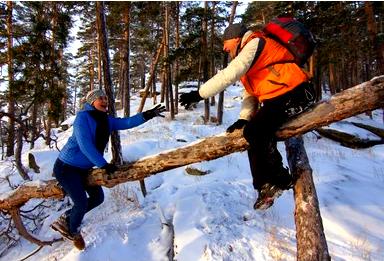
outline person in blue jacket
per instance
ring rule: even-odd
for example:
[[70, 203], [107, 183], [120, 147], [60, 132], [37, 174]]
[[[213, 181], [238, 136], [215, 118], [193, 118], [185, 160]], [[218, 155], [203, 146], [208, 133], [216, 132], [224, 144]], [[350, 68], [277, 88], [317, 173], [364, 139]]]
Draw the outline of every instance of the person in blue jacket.
[[105, 149], [112, 131], [132, 128], [142, 124], [156, 116], [164, 117], [161, 113], [165, 111], [165, 107], [160, 104], [151, 109], [135, 115], [131, 117], [121, 118], [113, 117], [107, 114], [108, 100], [104, 92], [100, 89], [93, 89], [86, 96], [86, 102], [83, 109], [77, 113], [73, 126], [73, 133], [62, 149], [54, 165], [53, 172], [59, 184], [71, 199], [73, 203], [73, 207], [65, 212], [61, 217], [50, 226], [54, 229], [59, 232], [65, 237], [74, 241], [76, 247], [83, 249], [85, 245], [79, 229], [83, 218], [86, 213], [98, 206], [104, 201], [104, 194], [101, 186], [91, 186], [87, 185], [86, 181], [89, 170], [95, 166], [105, 170], [109, 175], [118, 169], [115, 165], [106, 161], [103, 155]]

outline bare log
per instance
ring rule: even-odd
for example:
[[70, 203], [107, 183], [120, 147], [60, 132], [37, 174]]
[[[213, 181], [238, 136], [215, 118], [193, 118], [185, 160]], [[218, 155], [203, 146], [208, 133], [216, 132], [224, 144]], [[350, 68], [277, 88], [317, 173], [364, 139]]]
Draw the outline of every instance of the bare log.
[[378, 140], [363, 139], [351, 134], [332, 129], [319, 128], [315, 130], [322, 136], [333, 140], [340, 143], [343, 146], [354, 149], [368, 148], [376, 145], [383, 144], [384, 144], [384, 139]]
[[297, 261], [330, 261], [331, 259], [329, 254], [320, 212], [318, 199], [312, 175], [312, 170], [309, 164], [307, 155], [304, 147], [304, 143], [301, 137], [297, 138], [290, 138], [285, 142], [289, 166], [292, 173], [294, 175], [298, 178], [294, 188], [295, 206], [295, 217], [297, 248]]
[[[109, 176], [102, 170], [99, 169], [93, 170], [88, 179], [89, 184], [102, 185], [107, 187], [111, 187], [124, 182], [141, 180], [154, 174], [187, 165], [193, 163], [210, 160], [222, 157], [232, 153], [247, 150], [248, 144], [242, 135], [242, 131], [238, 130], [230, 134], [225, 133], [204, 139], [186, 146], [141, 159], [135, 162], [122, 165], [113, 175]], [[309, 131], [352, 116], [368, 111], [384, 107], [384, 76], [382, 76], [361, 84], [335, 95], [329, 101], [321, 101], [309, 111], [302, 114], [286, 123], [276, 134], [279, 139], [285, 139], [302, 134]], [[42, 185], [40, 188], [34, 188], [30, 186], [19, 188], [21, 192], [14, 191], [8, 198], [0, 197], [0, 209], [9, 209], [15, 206], [20, 206], [32, 198], [45, 198], [54, 197], [58, 198], [63, 197], [62, 190], [56, 185], [55, 181], [49, 181], [44, 183], [46, 187], [45, 192]]]
[[378, 136], [382, 139], [384, 139], [384, 129], [378, 128], [371, 126], [360, 123], [355, 122], [351, 122], [351, 124], [355, 125], [357, 127], [362, 128]]

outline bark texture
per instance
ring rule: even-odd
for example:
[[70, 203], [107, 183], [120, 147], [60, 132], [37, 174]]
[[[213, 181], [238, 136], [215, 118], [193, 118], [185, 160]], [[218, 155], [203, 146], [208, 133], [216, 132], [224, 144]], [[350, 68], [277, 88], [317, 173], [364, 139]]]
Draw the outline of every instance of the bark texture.
[[384, 139], [378, 140], [363, 139], [351, 134], [332, 129], [319, 128], [315, 130], [322, 136], [333, 140], [340, 143], [343, 146], [354, 149], [368, 148], [377, 145], [384, 144]]
[[[152, 156], [130, 163], [122, 165], [113, 175], [108, 176], [104, 171], [99, 169], [93, 170], [88, 179], [89, 184], [96, 184], [111, 187], [124, 182], [141, 180], [154, 174], [193, 163], [215, 159], [236, 152], [244, 151], [248, 148], [248, 144], [242, 135], [242, 131], [238, 130], [230, 134], [225, 133], [215, 136], [203, 139], [186, 146]], [[320, 102], [309, 111], [304, 113], [297, 117], [290, 120], [276, 133], [281, 140], [300, 135], [313, 129], [368, 111], [384, 107], [384, 76], [382, 76], [344, 91], [334, 96], [330, 100]], [[56, 185], [56, 182], [52, 180], [39, 185], [39, 187], [29, 186], [22, 186], [7, 197], [0, 198], [0, 209], [4, 210], [12, 208], [12, 206], [20, 206], [32, 198], [45, 198], [54, 197], [58, 198], [63, 197], [63, 191]]]
[[294, 188], [296, 237], [297, 241], [297, 261], [330, 261], [331, 259], [329, 254], [323, 226], [320, 211], [319, 204], [312, 175], [312, 170], [309, 164], [308, 158], [304, 147], [304, 143], [301, 137], [296, 138], [290, 138], [285, 142], [286, 146], [288, 161], [291, 171], [298, 179]]

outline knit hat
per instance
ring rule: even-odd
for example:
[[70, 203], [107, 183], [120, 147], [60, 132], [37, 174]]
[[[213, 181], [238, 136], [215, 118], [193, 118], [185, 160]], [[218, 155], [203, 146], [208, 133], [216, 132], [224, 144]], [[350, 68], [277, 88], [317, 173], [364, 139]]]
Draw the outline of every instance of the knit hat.
[[224, 41], [227, 40], [242, 37], [247, 31], [247, 29], [244, 24], [238, 23], [236, 24], [230, 24], [225, 30], [223, 35], [223, 39]]
[[100, 97], [106, 96], [105, 92], [103, 90], [99, 89], [94, 89], [90, 91], [89, 91], [86, 96], [86, 102], [92, 105], [93, 102]]

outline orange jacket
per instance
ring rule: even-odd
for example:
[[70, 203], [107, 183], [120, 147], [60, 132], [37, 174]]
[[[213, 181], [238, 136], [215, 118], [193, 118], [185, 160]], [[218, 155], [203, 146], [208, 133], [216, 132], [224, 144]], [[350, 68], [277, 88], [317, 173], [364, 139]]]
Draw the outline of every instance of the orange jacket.
[[263, 49], [253, 64], [244, 76], [240, 79], [248, 93], [258, 98], [259, 102], [279, 96], [293, 89], [300, 84], [309, 80], [309, 75], [301, 69], [298, 65], [294, 63], [294, 57], [287, 49], [273, 39], [262, 36], [262, 34], [258, 32], [253, 32], [242, 45], [240, 51], [251, 40], [255, 38], [265, 39], [265, 44]]

